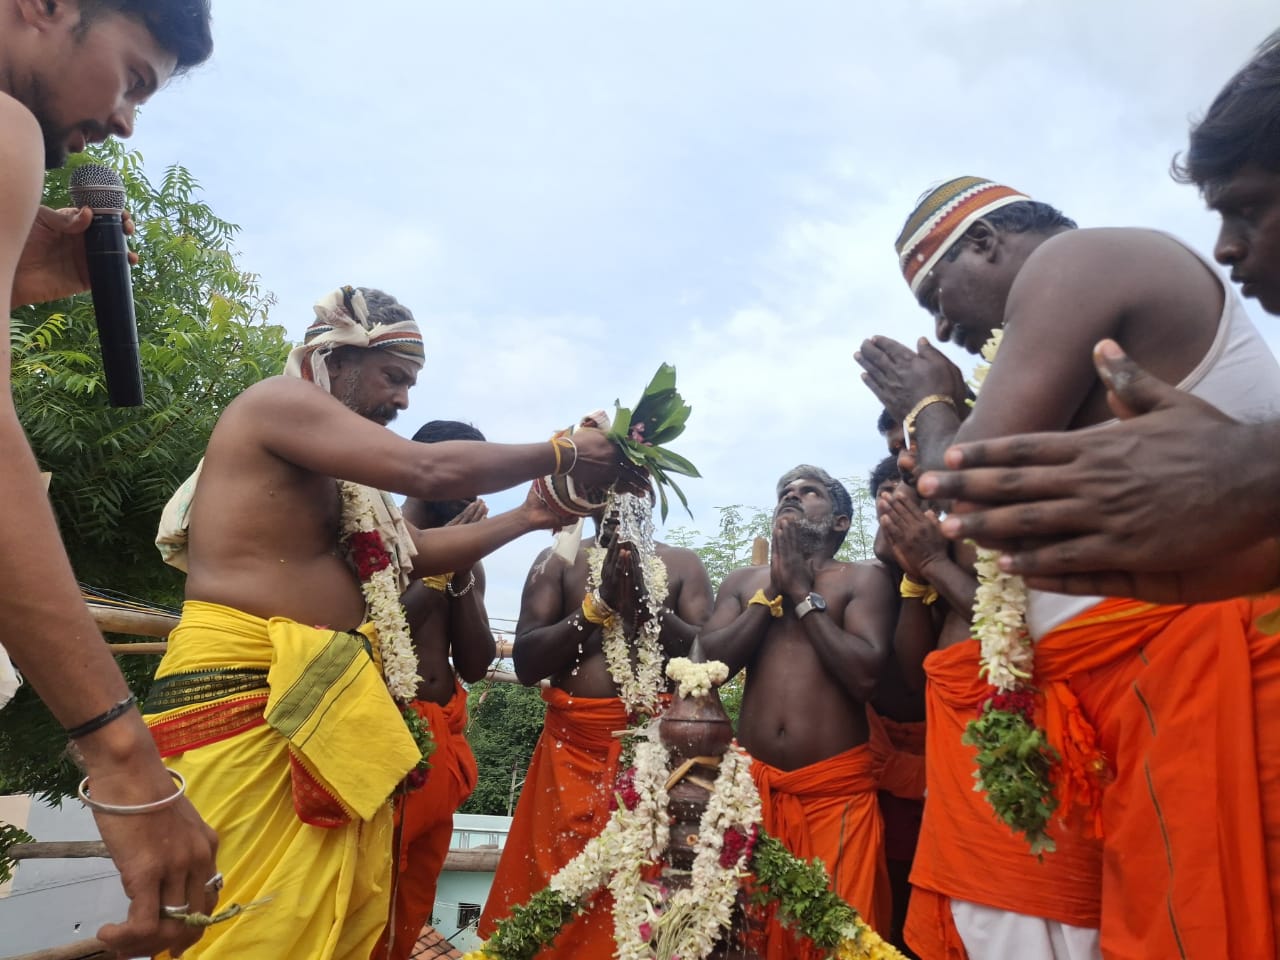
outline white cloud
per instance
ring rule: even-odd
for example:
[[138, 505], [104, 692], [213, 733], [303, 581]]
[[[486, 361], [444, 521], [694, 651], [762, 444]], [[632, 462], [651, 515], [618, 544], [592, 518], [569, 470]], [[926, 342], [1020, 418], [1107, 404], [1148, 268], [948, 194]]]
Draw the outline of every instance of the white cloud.
[[[400, 0], [358, 9], [337, 0], [283, 0], [259, 5], [218, 0], [215, 59], [148, 105], [136, 138], [151, 167], [180, 160], [201, 179], [214, 210], [241, 225], [242, 263], [280, 297], [273, 317], [298, 336], [318, 294], [345, 282], [381, 286], [407, 303], [425, 324], [430, 361], [398, 430], [438, 416], [471, 420], [496, 440], [539, 440], [595, 405], [633, 398], [661, 360], [674, 362], [695, 414], [678, 446], [706, 475], [687, 484], [700, 529], [711, 530], [717, 504], [768, 502], [775, 477], [798, 461], [817, 461], [837, 474], [861, 474], [880, 457], [876, 402], [862, 386], [851, 353], [874, 332], [910, 341], [930, 330], [896, 270], [892, 241], [921, 190], [944, 178], [970, 172], [1005, 180], [1065, 209], [1084, 224], [1144, 224], [1169, 230], [1208, 250], [1216, 226], [1192, 191], [1167, 179], [1168, 160], [1185, 142], [1187, 117], [1202, 111], [1223, 81], [1274, 26], [1273, 0], [1109, 3], [938, 0], [877, 6], [832, 0], [709, 0], [695, 4], [664, 0], [603, 5], [587, 0], [429, 4]], [[492, 613], [514, 617], [524, 570], [545, 538], [529, 536], [490, 561]], [[1277, 345], [1280, 323], [1254, 313]], [[513, 493], [490, 499], [495, 508], [519, 502]]]

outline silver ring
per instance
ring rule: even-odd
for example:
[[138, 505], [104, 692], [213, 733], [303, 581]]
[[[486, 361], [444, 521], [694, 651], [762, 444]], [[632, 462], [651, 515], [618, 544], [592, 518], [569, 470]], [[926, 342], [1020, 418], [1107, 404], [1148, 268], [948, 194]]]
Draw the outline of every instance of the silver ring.
[[214, 874], [205, 884], [205, 888], [210, 891], [216, 893], [222, 890], [224, 886], [224, 879], [223, 874], [219, 871]]
[[162, 918], [181, 920], [185, 919], [190, 909], [189, 903], [185, 903], [177, 906], [162, 905], [160, 910]]

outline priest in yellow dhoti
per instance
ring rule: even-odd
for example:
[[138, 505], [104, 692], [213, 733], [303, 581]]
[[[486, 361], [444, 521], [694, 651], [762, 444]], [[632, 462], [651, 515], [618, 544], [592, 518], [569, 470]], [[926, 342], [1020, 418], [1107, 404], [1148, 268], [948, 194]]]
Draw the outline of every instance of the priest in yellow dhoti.
[[171, 767], [185, 776], [191, 801], [218, 829], [225, 884], [220, 902], [256, 905], [232, 922], [214, 925], [198, 945], [201, 957], [368, 957], [388, 917], [391, 890], [392, 792], [421, 756], [370, 653], [365, 634], [320, 630], [280, 618], [265, 620], [214, 603], [188, 602], [145, 708], [153, 734]]
[[[213, 960], [367, 960], [389, 918], [393, 892], [391, 795], [422, 759], [418, 715], [403, 713], [421, 678], [400, 595], [412, 578], [469, 568], [487, 553], [530, 530], [551, 527], [555, 518], [535, 499], [496, 518], [422, 533], [406, 525], [384, 489], [428, 500], [462, 499], [562, 471], [591, 486], [607, 486], [616, 477], [618, 452], [600, 431], [580, 431], [568, 440], [523, 445], [412, 443], [383, 428], [402, 410], [423, 363], [422, 337], [408, 310], [382, 291], [345, 287], [321, 299], [303, 345], [291, 352], [285, 375], [261, 381], [229, 403], [213, 432], [202, 464], [166, 507], [157, 542], [167, 560], [187, 572], [186, 602], [144, 709], [162, 753], [185, 778], [190, 799], [221, 837], [217, 864], [225, 881], [215, 925], [185, 956]], [[168, 913], [186, 913], [181, 890], [163, 894]]]

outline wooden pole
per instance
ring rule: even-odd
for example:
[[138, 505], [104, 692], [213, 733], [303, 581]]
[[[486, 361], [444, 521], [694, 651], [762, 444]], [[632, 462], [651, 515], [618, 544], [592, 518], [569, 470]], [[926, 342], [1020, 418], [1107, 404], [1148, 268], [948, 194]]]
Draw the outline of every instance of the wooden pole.
[[8, 848], [8, 856], [15, 860], [77, 858], [111, 858], [103, 841], [38, 841], [34, 842], [11, 844]]
[[171, 614], [147, 612], [101, 604], [87, 603], [88, 607], [99, 627], [104, 632], [119, 633], [164, 639], [178, 623], [178, 618]]
[[100, 960], [114, 960], [118, 955], [109, 949], [100, 941], [90, 938], [59, 947], [50, 948], [7, 958], [4, 960]]

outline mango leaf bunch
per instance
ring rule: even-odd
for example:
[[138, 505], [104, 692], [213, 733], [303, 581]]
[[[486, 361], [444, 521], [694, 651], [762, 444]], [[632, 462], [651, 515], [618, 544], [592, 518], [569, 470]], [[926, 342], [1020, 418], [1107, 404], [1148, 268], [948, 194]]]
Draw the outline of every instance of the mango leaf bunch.
[[665, 522], [669, 506], [666, 488], [670, 488], [690, 515], [686, 496], [672, 478], [672, 474], [696, 478], [702, 476], [690, 461], [668, 449], [665, 445], [683, 434], [691, 409], [676, 388], [676, 369], [669, 364], [662, 363], [633, 409], [622, 407], [619, 400], [614, 402], [616, 410], [609, 433], [631, 463], [648, 472], [653, 478], [659, 498], [661, 517]]

